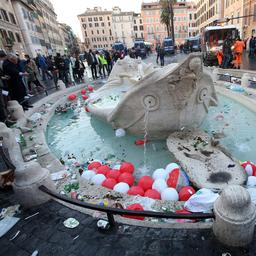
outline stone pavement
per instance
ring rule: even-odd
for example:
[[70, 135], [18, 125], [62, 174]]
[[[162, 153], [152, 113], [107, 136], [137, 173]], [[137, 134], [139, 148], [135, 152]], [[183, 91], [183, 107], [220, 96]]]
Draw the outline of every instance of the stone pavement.
[[[115, 256], [138, 256], [143, 255], [154, 256], [158, 255], [181, 256], [189, 255], [190, 256], [229, 256], [228, 252], [232, 256], [236, 256], [255, 255], [256, 245], [254, 242], [249, 248], [228, 248], [224, 246], [215, 239], [211, 230], [158, 229], [132, 226], [120, 224], [116, 230], [109, 233], [103, 233], [99, 231], [96, 226], [97, 220], [92, 217], [70, 209], [54, 201], [51, 201], [38, 207], [28, 210], [24, 210], [18, 215], [21, 219], [4, 237], [0, 238], [0, 255], [13, 256], [29, 256], [37, 249], [39, 253], [38, 256]], [[2, 208], [16, 203], [12, 192], [0, 192], [0, 204]], [[70, 217], [74, 217], [80, 222], [79, 226], [73, 229], [68, 229], [63, 225], [63, 221]], [[27, 220], [23, 219], [39, 211], [39, 214]], [[20, 234], [13, 240], [9, 241], [19, 230]]]

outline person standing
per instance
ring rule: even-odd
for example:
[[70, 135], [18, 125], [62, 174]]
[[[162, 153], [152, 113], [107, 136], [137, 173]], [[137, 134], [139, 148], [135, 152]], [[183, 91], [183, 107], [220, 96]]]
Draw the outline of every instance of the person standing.
[[101, 52], [98, 57], [100, 64], [101, 67], [103, 72], [104, 77], [106, 77], [106, 72], [109, 73], [108, 70], [108, 64], [106, 59], [105, 58], [105, 57], [102, 52]]
[[160, 49], [159, 53], [160, 61], [161, 66], [164, 66], [164, 61], [165, 53], [163, 45]]
[[10, 77], [7, 81], [8, 88], [10, 95], [11, 100], [17, 100], [23, 107], [26, 111], [29, 107], [33, 107], [26, 102], [25, 103], [26, 90], [22, 78], [28, 74], [24, 72], [20, 72], [17, 65], [18, 63], [18, 59], [16, 55], [12, 54], [8, 54], [7, 58], [4, 62], [3, 64], [3, 68], [4, 74], [5, 74]]
[[156, 49], [157, 56], [156, 61], [157, 65], [158, 63], [158, 62], [160, 55], [160, 48], [161, 48], [159, 44], [157, 44]]
[[231, 48], [232, 44], [231, 36], [228, 34], [226, 38], [223, 43], [223, 51], [222, 49], [223, 55], [223, 62], [222, 67], [224, 68], [228, 68], [232, 59], [232, 52]]
[[77, 74], [78, 78], [78, 82], [84, 82], [84, 73], [85, 67], [83, 63], [79, 58], [79, 56], [76, 57], [75, 66], [75, 70]]
[[48, 65], [47, 65], [45, 57], [40, 54], [38, 54], [38, 63], [40, 68], [42, 72], [42, 80], [45, 81], [46, 81], [46, 76], [47, 74], [48, 78], [52, 79], [53, 78], [51, 74], [49, 73], [48, 69]]
[[87, 56], [86, 55], [87, 59], [86, 58], [87, 62], [91, 69], [92, 76], [94, 80], [98, 78], [97, 73], [97, 69], [98, 61], [96, 57], [96, 56], [90, 48], [88, 55]]
[[112, 69], [112, 61], [111, 56], [109, 52], [110, 51], [105, 50], [104, 53], [107, 63], [107, 67], [108, 75], [109, 75]]
[[235, 68], [240, 69], [242, 58], [242, 54], [245, 47], [245, 46], [244, 42], [239, 38], [241, 37], [238, 37], [234, 45], [234, 50], [235, 60], [234, 62]]
[[250, 57], [254, 56], [255, 46], [255, 40], [253, 36], [252, 35], [249, 41], [249, 57]]

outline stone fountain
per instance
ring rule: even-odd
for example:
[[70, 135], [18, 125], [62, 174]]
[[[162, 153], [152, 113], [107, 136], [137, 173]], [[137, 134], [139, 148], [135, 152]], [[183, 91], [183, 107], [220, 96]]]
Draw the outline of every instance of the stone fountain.
[[231, 156], [224, 148], [219, 145], [219, 141], [198, 130], [199, 127], [207, 113], [209, 106], [217, 106], [217, 98], [212, 78], [210, 74], [203, 70], [201, 55], [197, 53], [191, 54], [181, 63], [176, 63], [168, 65], [163, 68], [154, 68], [152, 64], [145, 64], [141, 60], [126, 58], [117, 62], [106, 84], [100, 89], [91, 95], [88, 107], [91, 113], [95, 116], [102, 119], [112, 125], [114, 129], [121, 128], [126, 130], [130, 133], [141, 136], [147, 135], [147, 139], [160, 138], [167, 138], [167, 145], [169, 150], [187, 173], [193, 185], [199, 188], [203, 187], [217, 190], [222, 189], [229, 184], [244, 184], [247, 178], [245, 172], [243, 172], [238, 161]]

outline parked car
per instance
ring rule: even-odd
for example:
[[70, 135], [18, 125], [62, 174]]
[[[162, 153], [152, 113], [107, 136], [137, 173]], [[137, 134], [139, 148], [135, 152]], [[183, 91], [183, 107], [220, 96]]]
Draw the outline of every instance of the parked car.
[[135, 52], [136, 50], [136, 55], [142, 58], [146, 58], [147, 52], [146, 46], [144, 40], [135, 40], [134, 44]]

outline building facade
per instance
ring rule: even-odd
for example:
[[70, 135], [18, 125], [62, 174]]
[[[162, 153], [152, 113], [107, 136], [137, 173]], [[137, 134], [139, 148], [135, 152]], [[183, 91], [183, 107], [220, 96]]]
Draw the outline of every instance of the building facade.
[[39, 19], [37, 15], [36, 16], [37, 12], [36, 7], [33, 1], [23, 0], [12, 0], [13, 6], [24, 40], [26, 46], [26, 50], [28, 54], [34, 57], [39, 53], [41, 54], [45, 54], [47, 53], [47, 49], [44, 42], [44, 36], [41, 28]]
[[101, 7], [96, 7], [92, 9], [88, 8], [87, 9], [83, 14], [78, 15], [78, 18], [80, 22], [83, 38], [85, 45], [89, 48], [97, 49], [98, 48], [105, 48], [110, 49], [115, 40], [114, 41], [114, 36], [112, 26], [112, 12], [110, 11], [104, 10], [103, 11]]
[[119, 7], [115, 7], [113, 8], [112, 17], [113, 35], [116, 42], [123, 42], [126, 47], [131, 48], [133, 45], [134, 40], [133, 21], [133, 12], [122, 12], [120, 8]]
[[[215, 25], [217, 20], [221, 20], [223, 18], [224, 12], [224, 0], [198, 0], [196, 7], [197, 9], [197, 18], [196, 25], [198, 28], [199, 33], [201, 33], [206, 26], [208, 26]], [[232, 1], [234, 0], [229, 0]]]
[[[255, 36], [256, 36], [256, 1], [248, 0], [243, 0], [243, 15], [248, 17], [243, 18], [242, 27], [243, 28], [242, 35], [243, 38], [246, 39], [250, 38], [252, 35]], [[253, 15], [255, 16], [252, 16]]]
[[133, 27], [134, 35], [134, 39], [139, 39], [137, 38], [144, 39], [144, 31], [143, 20], [141, 14], [135, 13], [133, 15]]
[[38, 0], [36, 1], [35, 1], [37, 12], [40, 23], [41, 29], [43, 33], [44, 39], [44, 43], [47, 50], [46, 54], [50, 54], [54, 55], [58, 53], [64, 54], [64, 48], [65, 48], [60, 34], [59, 27], [57, 20], [57, 16], [54, 10], [52, 3], [48, 0]]
[[155, 45], [162, 42], [165, 37], [167, 36], [167, 32], [166, 27], [165, 25], [161, 23], [161, 18], [160, 20], [161, 12], [161, 7], [159, 3], [160, 2], [153, 2], [149, 3], [142, 3], [141, 10], [141, 16], [143, 21], [144, 35], [145, 41], [147, 41]]
[[[241, 37], [244, 37], [243, 32], [243, 19], [237, 17], [240, 17], [244, 15], [244, 0], [238, 0], [240, 1], [234, 0], [224, 0], [224, 14], [223, 18], [231, 18], [230, 22], [229, 20], [228, 24], [230, 24], [234, 25], [238, 28]], [[232, 18], [236, 18], [234, 19], [233, 20]], [[244, 19], [247, 20], [247, 18]], [[256, 5], [256, 2], [255, 3]]]
[[4, 1], [0, 1], [0, 49], [3, 49], [7, 51], [13, 51], [19, 53], [17, 54], [22, 54], [26, 52], [26, 47], [25, 47], [23, 38], [19, 25], [18, 21], [13, 8], [11, 0], [6, 0]]

